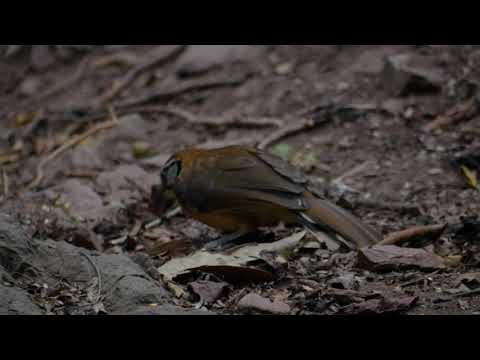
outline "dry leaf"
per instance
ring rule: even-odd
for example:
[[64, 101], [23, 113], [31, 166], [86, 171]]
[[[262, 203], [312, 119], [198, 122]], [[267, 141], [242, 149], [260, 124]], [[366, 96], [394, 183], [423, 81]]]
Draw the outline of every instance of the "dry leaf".
[[218, 266], [229, 267], [243, 267], [252, 261], [261, 260], [261, 251], [278, 252], [286, 249], [293, 248], [304, 238], [307, 232], [303, 231], [276, 242], [267, 244], [249, 245], [240, 248], [227, 255], [202, 251], [197, 252], [189, 256], [180, 258], [173, 259], [161, 266], [158, 270], [165, 280], [170, 281], [179, 275], [190, 272], [193, 269]]
[[445, 263], [443, 258], [435, 254], [428, 252], [423, 249], [406, 248], [390, 245], [377, 245], [369, 248], [363, 248], [359, 250], [358, 261], [358, 266], [361, 268], [372, 271], [393, 271], [401, 269], [414, 268], [424, 270], [431, 270], [442, 269], [446, 267]]
[[468, 185], [474, 189], [480, 190], [479, 189], [478, 184], [477, 175], [476, 171], [473, 171], [469, 169], [469, 168], [465, 166], [461, 166], [461, 168], [465, 177], [466, 177]]

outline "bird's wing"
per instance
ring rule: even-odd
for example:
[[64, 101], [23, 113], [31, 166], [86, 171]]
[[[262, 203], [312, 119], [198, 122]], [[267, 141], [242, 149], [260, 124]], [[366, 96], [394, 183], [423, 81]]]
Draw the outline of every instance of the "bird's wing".
[[239, 201], [243, 199], [251, 201], [262, 201], [288, 208], [294, 210], [305, 210], [308, 206], [303, 197], [306, 180], [297, 169], [282, 160], [268, 154], [249, 149], [249, 150], [242, 149], [239, 151], [235, 151], [232, 156], [221, 156], [217, 157], [215, 163], [216, 179], [215, 183], [210, 185], [210, 191], [216, 191]]

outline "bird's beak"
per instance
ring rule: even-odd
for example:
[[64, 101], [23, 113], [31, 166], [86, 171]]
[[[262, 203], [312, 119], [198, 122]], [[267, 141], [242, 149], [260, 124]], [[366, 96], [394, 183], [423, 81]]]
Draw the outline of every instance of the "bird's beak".
[[160, 217], [164, 215], [166, 211], [174, 205], [176, 201], [175, 195], [173, 191], [169, 189], [165, 189], [162, 185], [154, 185], [151, 190], [150, 209], [153, 213]]

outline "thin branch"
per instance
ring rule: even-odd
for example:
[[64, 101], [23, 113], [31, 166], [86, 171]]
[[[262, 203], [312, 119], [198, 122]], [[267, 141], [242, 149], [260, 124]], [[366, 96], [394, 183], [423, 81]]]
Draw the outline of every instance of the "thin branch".
[[476, 295], [480, 294], [480, 288], [478, 288], [476, 289], [467, 291], [452, 295], [451, 298], [452, 299], [460, 297], [464, 297], [469, 296]]
[[444, 232], [448, 226], [445, 225], [435, 225], [431, 226], [418, 226], [414, 227], [398, 232], [393, 233], [384, 238], [378, 245], [398, 245], [412, 240], [429, 238], [433, 241], [437, 240]]
[[366, 170], [371, 163], [371, 161], [365, 161], [364, 163], [360, 164], [352, 169], [343, 174], [332, 181], [335, 184], [342, 183], [345, 179], [350, 178]]
[[444, 114], [439, 116], [431, 122], [424, 126], [423, 130], [427, 132], [432, 132], [438, 129], [442, 129], [448, 126], [473, 117], [478, 111], [478, 106], [476, 98], [474, 97], [462, 103], [458, 104]]
[[155, 89], [142, 96], [114, 104], [117, 109], [129, 108], [131, 107], [145, 105], [154, 102], [169, 101], [179, 96], [198, 91], [201, 91], [225, 87], [234, 87], [242, 84], [247, 80], [246, 76], [238, 79], [217, 80], [190, 84], [173, 90], [162, 90]]
[[115, 81], [111, 88], [108, 89], [98, 100], [100, 105], [105, 103], [111, 100], [118, 94], [125, 89], [130, 86], [135, 79], [145, 72], [153, 68], [157, 67], [162, 66], [172, 61], [177, 58], [187, 49], [188, 45], [182, 45], [173, 49], [172, 51], [165, 55], [163, 54], [159, 57], [157, 56], [154, 58], [136, 66], [128, 72], [124, 77], [117, 81]]
[[257, 146], [259, 149], [263, 150], [267, 148], [273, 144], [285, 138], [306, 130], [310, 129], [316, 126], [315, 120], [309, 119], [305, 119], [307, 120], [300, 121], [293, 124], [285, 127], [278, 130], [268, 137]]
[[376, 200], [359, 199], [352, 201], [354, 206], [388, 210], [403, 213], [407, 213], [418, 216], [418, 215], [422, 215], [422, 211], [419, 205], [404, 203], [393, 203]]
[[[177, 117], [191, 124], [209, 126], [225, 126], [262, 127], [278, 127], [282, 124], [281, 120], [275, 117], [232, 116], [230, 115], [221, 116], [198, 116], [187, 110], [176, 106], [150, 105], [145, 105], [143, 106], [137, 106], [120, 108], [116, 108], [117, 116], [123, 116], [136, 113], [152, 113], [165, 114]], [[101, 112], [84, 117], [91, 121], [107, 116], [106, 112]], [[83, 118], [78, 121], [83, 121]]]

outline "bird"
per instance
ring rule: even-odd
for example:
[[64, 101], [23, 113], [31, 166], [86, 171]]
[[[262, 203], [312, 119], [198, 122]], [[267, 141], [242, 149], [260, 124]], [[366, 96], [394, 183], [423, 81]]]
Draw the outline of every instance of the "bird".
[[175, 153], [165, 162], [160, 172], [161, 183], [152, 187], [151, 200], [151, 207], [161, 213], [176, 200], [186, 215], [224, 233], [220, 239], [209, 243], [209, 248], [219, 247], [256, 232], [258, 228], [274, 226], [279, 223], [290, 225], [298, 225], [315, 234], [321, 232], [334, 235], [338, 246], [353, 249], [371, 246], [381, 241], [382, 237], [373, 227], [364, 223], [349, 212], [323, 197], [313, 190], [306, 176], [299, 170], [288, 162], [270, 153], [253, 147], [241, 146], [229, 146], [215, 149], [188, 148]]

